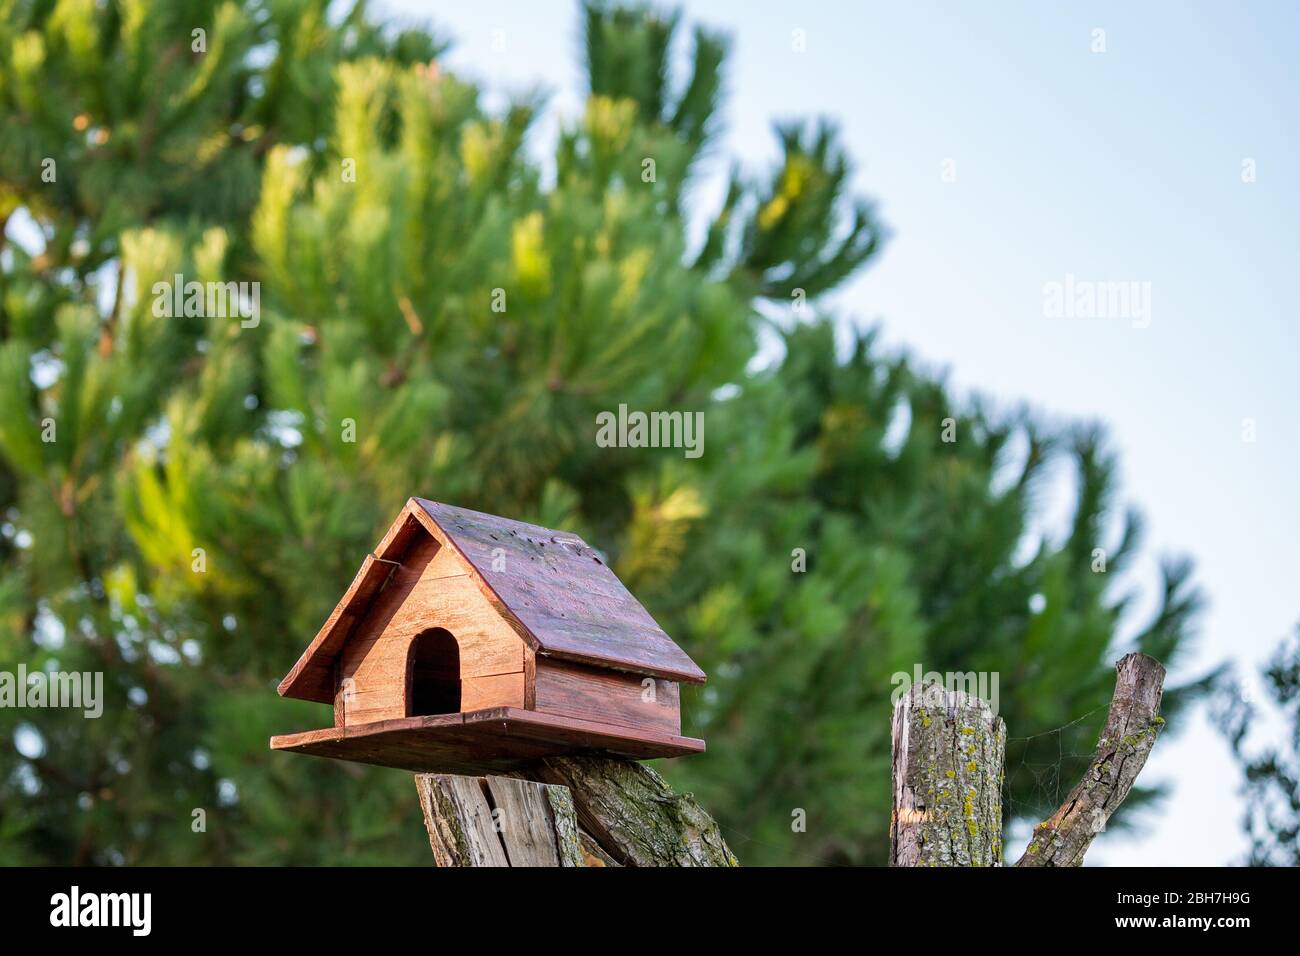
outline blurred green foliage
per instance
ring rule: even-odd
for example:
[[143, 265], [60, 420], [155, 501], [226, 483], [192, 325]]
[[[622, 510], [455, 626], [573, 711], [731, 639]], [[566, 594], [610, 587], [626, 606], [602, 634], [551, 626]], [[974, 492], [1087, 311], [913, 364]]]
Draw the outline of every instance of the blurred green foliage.
[[1257, 695], [1242, 674], [1228, 671], [1218, 675], [1213, 700], [1213, 715], [1242, 770], [1242, 827], [1249, 845], [1243, 861], [1250, 866], [1300, 866], [1300, 626], [1280, 642], [1261, 674], [1264, 696]]
[[[716, 134], [727, 38], [652, 7], [582, 6], [589, 94], [583, 114], [565, 119], [552, 156], [527, 148], [540, 97], [488, 112], [477, 88], [443, 69], [439, 38], [379, 25], [360, 4], [338, 14], [323, 0], [0, 0], [0, 457], [0, 666], [104, 671], [105, 712], [0, 710], [0, 863], [428, 863], [428, 851], [410, 778], [397, 772], [268, 752], [268, 736], [328, 723], [326, 708], [279, 699], [273, 691], [409, 494], [577, 531], [603, 550], [629, 586], [711, 677], [685, 697], [686, 731], [708, 738], [708, 754], [664, 767], [678, 785], [696, 790], [745, 863], [883, 863], [888, 838], [890, 677], [913, 669], [998, 672], [1010, 736], [1007, 810], [1029, 817], [1052, 809], [1040, 766], [1071, 783], [1096, 732], [1113, 683], [1109, 662], [1133, 645], [1173, 664], [1198, 606], [1185, 564], [1170, 565], [1154, 619], [1134, 622], [1117, 582], [1139, 544], [1137, 517], [1114, 513], [1114, 462], [1096, 428], [1046, 426], [1030, 411], [994, 411], [835, 321], [816, 304], [876, 254], [885, 232], [871, 205], [849, 193], [851, 165], [828, 122], [780, 125], [780, 160], [771, 170], [733, 168], [723, 204], [706, 220], [689, 201]], [[595, 415], [619, 406], [705, 412], [705, 455], [689, 461], [676, 449], [597, 448]], [[188, 280], [260, 282], [260, 319], [157, 316], [154, 286], [180, 274]], [[1039, 494], [1054, 465], [1073, 467], [1073, 525], [1046, 536]]]

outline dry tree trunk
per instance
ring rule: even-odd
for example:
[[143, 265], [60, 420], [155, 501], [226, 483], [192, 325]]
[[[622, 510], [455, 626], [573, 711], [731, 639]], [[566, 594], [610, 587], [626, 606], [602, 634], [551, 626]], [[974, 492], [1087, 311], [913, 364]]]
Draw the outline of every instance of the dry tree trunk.
[[572, 796], [580, 827], [618, 864], [636, 866], [739, 866], [714, 820], [690, 794], [676, 794], [656, 771], [635, 761], [593, 757], [548, 758], [534, 771], [537, 778], [547, 783], [567, 787]]
[[548, 759], [511, 777], [470, 777], [429, 774], [416, 774], [416, 782], [435, 860], [441, 866], [738, 866], [716, 823], [689, 794], [675, 794], [658, 773], [638, 763], [614, 758], [573, 757]]
[[[966, 866], [999, 865], [1002, 854], [1001, 792], [1006, 734], [1004, 725], [981, 700], [930, 685], [914, 688], [896, 704], [893, 719], [893, 813], [891, 821], [891, 866]], [[1165, 721], [1158, 714], [1165, 672], [1161, 663], [1144, 654], [1129, 654], [1117, 662], [1117, 682], [1106, 723], [1088, 771], [1055, 814], [1038, 826], [1018, 866], [1079, 866], [1090, 844], [1128, 794]]]
[[893, 718], [893, 813], [891, 817], [891, 866], [995, 866], [1001, 862], [1001, 792], [1007, 728], [982, 700], [930, 684], [913, 686], [895, 707]]
[[[737, 866], [716, 823], [689, 794], [675, 794], [658, 773], [636, 762], [611, 758], [551, 758], [507, 778], [416, 774], [417, 787], [435, 861], [442, 866]], [[890, 863], [896, 866], [997, 866], [1002, 861], [1002, 791], [1006, 727], [980, 699], [929, 685], [914, 687], [897, 703], [893, 717], [893, 804]], [[1158, 713], [1165, 672], [1159, 662], [1143, 654], [1129, 654], [1117, 663], [1117, 684], [1106, 723], [1088, 771], [1055, 814], [1039, 825], [1018, 866], [1079, 866], [1093, 839], [1129, 793], [1164, 722]]]
[[420, 774], [415, 779], [431, 846], [437, 866], [582, 866], [583, 861], [573, 803], [566, 788], [510, 778]]
[[1147, 759], [1165, 720], [1158, 715], [1166, 669], [1156, 660], [1144, 654], [1128, 654], [1117, 663], [1117, 681], [1107, 720], [1089, 768], [1055, 814], [1038, 825], [1018, 866], [1078, 866], [1095, 837], [1128, 794]]

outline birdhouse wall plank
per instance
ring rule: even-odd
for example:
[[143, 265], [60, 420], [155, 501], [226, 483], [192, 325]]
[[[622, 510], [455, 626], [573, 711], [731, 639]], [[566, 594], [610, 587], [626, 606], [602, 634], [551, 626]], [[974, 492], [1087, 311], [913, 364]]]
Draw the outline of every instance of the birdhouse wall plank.
[[[412, 639], [430, 628], [444, 628], [454, 636], [458, 648], [462, 694], [477, 706], [524, 706], [524, 642], [491, 606], [450, 549], [445, 549], [427, 536], [413, 546], [355, 629], [341, 656], [339, 676], [345, 686], [344, 715], [347, 724], [407, 716], [407, 668]], [[510, 675], [504, 680], [481, 680]]]
[[461, 711], [466, 712], [500, 706], [524, 707], [525, 699], [525, 674], [521, 671], [517, 673], [469, 678], [462, 681], [461, 696]]
[[543, 712], [630, 727], [640, 727], [672, 735], [680, 734], [680, 688], [676, 682], [599, 669], [542, 658], [537, 661], [534, 696], [535, 710]]

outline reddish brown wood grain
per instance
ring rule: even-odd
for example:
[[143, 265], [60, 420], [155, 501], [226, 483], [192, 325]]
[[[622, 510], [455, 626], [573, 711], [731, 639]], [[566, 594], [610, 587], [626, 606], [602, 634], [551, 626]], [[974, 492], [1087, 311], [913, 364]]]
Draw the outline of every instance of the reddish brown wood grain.
[[635, 759], [679, 756], [704, 751], [703, 740], [513, 708], [492, 708], [469, 713], [406, 718], [271, 737], [271, 748], [422, 772], [475, 773], [522, 768], [544, 757], [595, 752]]
[[534, 709], [543, 712], [634, 727], [643, 727], [669, 734], [680, 734], [679, 685], [673, 682], [540, 658], [536, 665]]
[[338, 656], [341, 677], [350, 684], [344, 702], [346, 723], [364, 723], [408, 715], [408, 656], [413, 639], [430, 628], [442, 628], [452, 633], [459, 651], [458, 669], [462, 684], [462, 711], [490, 706], [524, 706], [524, 645], [515, 632], [483, 598], [456, 557], [432, 539], [424, 535], [410, 549], [380, 595], [375, 598]]
[[[549, 657], [674, 681], [703, 682], [706, 676], [657, 624], [604, 563], [597, 552], [575, 535], [412, 497], [372, 554], [366, 556], [356, 577], [305, 652], [279, 685], [281, 695], [329, 703], [336, 698], [336, 661], [365, 624], [362, 639], [373, 639], [411, 604], [411, 614], [458, 609], [465, 613], [490, 612], [529, 649]], [[391, 700], [361, 705], [363, 719], [391, 712]], [[493, 664], [479, 669], [481, 677], [497, 669]]]
[[537, 650], [550, 656], [678, 681], [704, 683], [705, 675], [693, 661], [675, 644], [605, 564], [596, 551], [575, 535], [417, 498], [412, 500], [448, 540], [473, 568], [485, 587], [524, 627], [535, 640]]
[[365, 615], [371, 602], [382, 589], [408, 549], [424, 532], [422, 524], [408, 502], [372, 554], [366, 556], [352, 582], [307, 648], [280, 684], [278, 690], [280, 695], [326, 703], [333, 701], [336, 690], [334, 660], [351, 634], [353, 628]]
[[[594, 752], [638, 759], [701, 752], [704, 742], [680, 736], [680, 681], [703, 682], [703, 673], [637, 602], [593, 549], [573, 535], [412, 497], [361, 569], [319, 632], [280, 685], [280, 694], [334, 704], [334, 728], [272, 738], [273, 748], [430, 772], [456, 773], [515, 767], [543, 757]], [[436, 710], [457, 705], [461, 713], [409, 717], [413, 706]], [[420, 635], [435, 629], [448, 633], [420, 638], [418, 673], [413, 668], [412, 648]], [[418, 676], [421, 692], [417, 701], [410, 682]]]

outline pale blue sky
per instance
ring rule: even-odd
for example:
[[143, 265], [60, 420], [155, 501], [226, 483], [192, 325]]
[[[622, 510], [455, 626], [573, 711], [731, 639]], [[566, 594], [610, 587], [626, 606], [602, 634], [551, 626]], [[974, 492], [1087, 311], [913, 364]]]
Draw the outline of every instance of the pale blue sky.
[[[732, 33], [725, 132], [718, 145], [717, 177], [733, 156], [758, 169], [775, 160], [772, 119], [823, 113], [838, 120], [857, 169], [856, 190], [873, 198], [894, 235], [882, 256], [830, 302], [846, 322], [883, 325], [885, 341], [950, 374], [951, 383], [1007, 402], [1027, 401], [1046, 415], [1104, 420], [1121, 455], [1123, 499], [1138, 504], [1148, 517], [1146, 564], [1138, 579], [1151, 592], [1157, 555], [1190, 553], [1210, 601], [1197, 656], [1182, 678], [1229, 658], [1254, 668], [1300, 617], [1296, 474], [1300, 472], [1295, 271], [1300, 259], [1300, 57], [1300, 4], [1288, 3], [814, 2], [685, 2], [687, 17]], [[477, 0], [472, 4], [385, 0], [377, 9], [438, 27], [456, 41], [447, 64], [498, 94], [541, 84], [552, 92], [553, 118], [539, 129], [536, 148], [548, 148], [557, 116], [574, 117], [582, 100], [577, 3]], [[1147, 779], [1171, 781], [1175, 792], [1142, 839], [1101, 837], [1089, 862], [1169, 865], [1226, 863], [1241, 853], [1236, 771], [1221, 740], [1199, 718], [1175, 740], [1161, 742], [1146, 772]], [[1043, 285], [1077, 279], [1150, 282], [1151, 322], [1143, 329], [1124, 319], [1049, 319], [1044, 316]], [[717, 200], [718, 178], [696, 193], [704, 209]], [[1242, 182], [1245, 159], [1254, 160], [1258, 181]], [[1255, 421], [1256, 441], [1243, 441], [1243, 419]], [[1097, 28], [1105, 30], [1105, 53], [1091, 51]], [[791, 48], [794, 30], [805, 30], [806, 51]], [[946, 160], [955, 161], [956, 182], [943, 181]], [[1011, 728], [1019, 736], [1044, 728]]]

